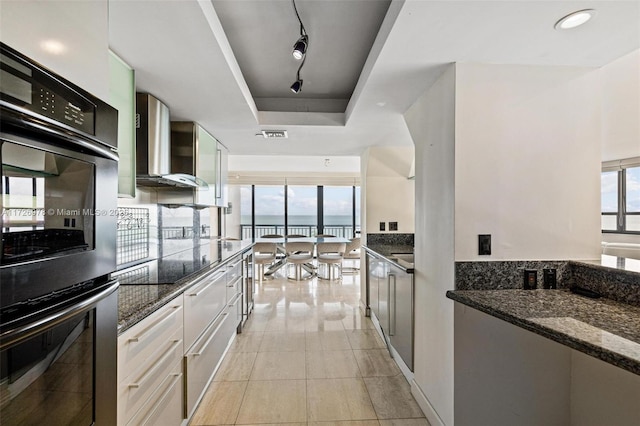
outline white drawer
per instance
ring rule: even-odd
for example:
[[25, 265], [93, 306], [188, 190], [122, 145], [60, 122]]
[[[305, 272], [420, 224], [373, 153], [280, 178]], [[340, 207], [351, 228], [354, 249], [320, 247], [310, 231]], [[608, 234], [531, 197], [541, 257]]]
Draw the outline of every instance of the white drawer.
[[191, 415], [218, 365], [232, 337], [235, 333], [238, 323], [236, 317], [241, 298], [237, 298], [235, 304], [228, 306], [220, 316], [213, 322], [185, 355], [186, 369], [186, 388], [187, 414]]
[[238, 256], [231, 260], [227, 264], [227, 283], [233, 282], [242, 275], [242, 256]]
[[184, 316], [185, 328], [184, 330], [185, 348], [189, 348], [202, 333], [211, 322], [226, 306], [226, 283], [224, 270], [219, 270], [208, 274], [199, 280], [184, 292]]
[[136, 426], [176, 426], [180, 425], [184, 416], [183, 403], [183, 385], [182, 360], [180, 360], [173, 365], [164, 381], [158, 386], [156, 390], [136, 414], [132, 417], [127, 425]]
[[183, 331], [180, 327], [166, 341], [159, 345], [156, 351], [128, 376], [121, 381], [118, 386], [118, 424], [127, 424], [134, 415], [143, 407], [147, 406], [149, 401], [169, 376], [181, 373], [181, 368], [176, 369], [176, 364], [181, 364], [184, 352], [183, 339]]
[[227, 281], [226, 290], [226, 301], [229, 302], [233, 300], [235, 298], [236, 294], [240, 293], [242, 290], [242, 278], [243, 277], [239, 276], [233, 281]]
[[165, 350], [169, 345], [170, 339], [179, 329], [182, 340], [183, 318], [183, 297], [180, 295], [118, 337], [118, 384], [149, 359], [153, 357], [154, 352]]

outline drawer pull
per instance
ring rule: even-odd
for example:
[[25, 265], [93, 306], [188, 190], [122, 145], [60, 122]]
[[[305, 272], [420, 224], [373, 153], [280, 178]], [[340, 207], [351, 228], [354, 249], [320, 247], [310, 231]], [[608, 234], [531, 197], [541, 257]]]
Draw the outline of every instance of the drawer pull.
[[133, 422], [134, 418], [129, 424], [134, 424], [145, 425], [150, 424], [149, 422], [160, 408], [165, 406], [165, 401], [171, 393], [181, 378], [183, 374], [181, 373], [176, 373], [169, 375], [169, 377], [173, 376], [172, 381], [167, 388], [163, 393], [158, 399], [156, 403], [152, 408], [147, 416], [140, 422]]
[[230, 307], [234, 307], [238, 301], [241, 297], [242, 296], [239, 292], [238, 295], [237, 293], [235, 299], [232, 304], [231, 302], [228, 306]]
[[173, 343], [169, 349], [163, 354], [161, 358], [154, 362], [153, 366], [146, 371], [138, 380], [133, 383], [128, 384], [129, 388], [139, 388], [152, 376], [173, 353], [176, 348], [183, 341], [180, 339], [176, 340], [173, 340]]
[[167, 321], [175, 315], [181, 308], [181, 306], [172, 306], [170, 311], [162, 317], [145, 329], [138, 335], [131, 338], [127, 341], [136, 343], [141, 341], [152, 329], [162, 324]]
[[223, 276], [224, 276], [224, 273], [220, 273], [212, 279], [211, 280], [204, 283], [199, 287], [198, 287], [196, 291], [192, 291], [191, 293], [186, 293], [186, 295], [190, 297], [194, 297], [199, 296], [202, 292], [206, 290]]
[[221, 318], [219, 323], [206, 341], [198, 351], [193, 352], [189, 355], [195, 356], [199, 356], [202, 355], [217, 333], [224, 323], [225, 319], [228, 314], [229, 313], [225, 312], [221, 314]]

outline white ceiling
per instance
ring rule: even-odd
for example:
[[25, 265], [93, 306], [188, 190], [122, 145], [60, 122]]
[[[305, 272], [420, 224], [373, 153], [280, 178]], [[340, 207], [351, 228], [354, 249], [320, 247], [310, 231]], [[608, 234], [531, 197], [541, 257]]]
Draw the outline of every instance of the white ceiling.
[[[290, 0], [235, 0], [211, 1], [110, 0], [110, 47], [135, 69], [138, 90], [155, 94], [170, 107], [172, 119], [197, 121], [213, 134], [235, 154], [252, 155], [312, 155], [325, 156], [358, 155], [369, 145], [412, 145], [402, 114], [438, 76], [446, 64], [453, 62], [481, 62], [507, 64], [558, 65], [599, 67], [640, 47], [640, 1], [597, 1], [470, 1], [392, 0], [357, 82], [345, 113], [306, 112], [305, 101], [296, 100], [294, 112], [259, 111], [243, 72], [252, 79], [264, 79], [265, 87], [291, 84], [296, 71], [290, 52], [298, 30], [293, 12], [283, 13], [292, 6]], [[379, 0], [296, 0], [300, 14], [310, 35], [313, 21], [314, 29], [308, 61], [303, 70], [304, 86], [313, 97], [321, 97], [340, 86], [332, 74], [329, 47], [312, 51], [314, 45], [349, 39], [361, 27], [373, 32], [371, 23], [358, 26], [356, 4], [365, 9], [368, 2], [381, 4]], [[250, 34], [261, 41], [256, 56], [258, 62], [269, 46], [276, 46], [288, 55], [286, 67], [270, 63], [258, 74], [249, 54], [236, 59], [229, 39], [240, 47], [238, 31], [243, 33], [248, 23], [256, 27]], [[553, 24], [566, 13], [585, 8], [597, 9], [596, 17], [584, 26], [565, 32], [554, 31]], [[327, 8], [320, 12], [316, 3], [327, 4], [349, 16], [354, 26], [315, 24], [333, 18]], [[256, 136], [263, 129], [287, 129], [290, 139], [273, 141]], [[339, 61], [342, 69], [358, 69], [363, 59], [355, 56], [351, 65], [344, 55]], [[277, 91], [254, 89], [260, 97], [281, 97]], [[330, 87], [315, 84], [322, 78], [334, 83]], [[233, 32], [234, 18], [244, 9]], [[305, 18], [305, 9], [315, 11], [313, 16]]]

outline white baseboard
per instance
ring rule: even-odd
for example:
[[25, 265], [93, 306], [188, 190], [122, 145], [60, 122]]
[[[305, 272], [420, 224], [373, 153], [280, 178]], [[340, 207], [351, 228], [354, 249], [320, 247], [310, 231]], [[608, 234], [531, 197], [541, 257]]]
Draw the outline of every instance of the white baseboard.
[[415, 381], [416, 380], [411, 380], [411, 391], [416, 401], [425, 415], [431, 426], [445, 426], [445, 424], [439, 416], [421, 389]]

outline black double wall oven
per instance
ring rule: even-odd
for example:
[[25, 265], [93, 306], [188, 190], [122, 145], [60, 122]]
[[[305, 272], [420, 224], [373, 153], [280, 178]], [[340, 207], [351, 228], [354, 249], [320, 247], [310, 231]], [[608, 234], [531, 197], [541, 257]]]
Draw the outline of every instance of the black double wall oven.
[[109, 278], [116, 264], [117, 180], [117, 110], [80, 88], [4, 44], [0, 44], [0, 160], [2, 167], [0, 209], [0, 423], [9, 424], [111, 425], [116, 423], [117, 283]]

